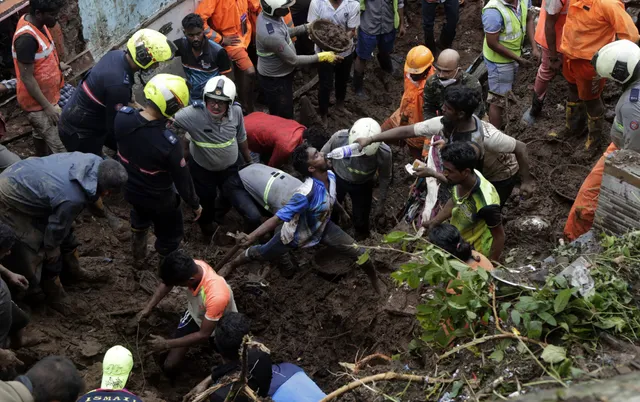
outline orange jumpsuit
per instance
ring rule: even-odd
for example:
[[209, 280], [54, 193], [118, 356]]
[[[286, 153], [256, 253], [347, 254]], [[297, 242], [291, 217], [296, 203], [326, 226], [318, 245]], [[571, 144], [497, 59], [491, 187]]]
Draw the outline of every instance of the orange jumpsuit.
[[[404, 85], [404, 91], [400, 106], [382, 125], [382, 130], [384, 131], [401, 126], [410, 125], [423, 121], [423, 105], [424, 101], [423, 96], [425, 82], [431, 76], [435, 74], [435, 69], [432, 68], [425, 78], [417, 82], [413, 80], [408, 72], [405, 72]], [[422, 155], [425, 139], [422, 137], [414, 137], [405, 140], [410, 148], [412, 156], [418, 159], [422, 159]]]
[[[222, 43], [223, 37], [234, 36], [238, 36], [240, 40], [239, 45], [225, 46], [227, 53], [240, 70], [245, 71], [253, 67], [253, 64], [249, 57], [247, 50], [252, 38], [253, 27], [250, 16], [250, 10], [255, 8], [255, 0], [202, 0], [194, 11], [201, 16], [204, 22], [205, 35], [217, 43]], [[250, 1], [252, 4], [250, 8]]]

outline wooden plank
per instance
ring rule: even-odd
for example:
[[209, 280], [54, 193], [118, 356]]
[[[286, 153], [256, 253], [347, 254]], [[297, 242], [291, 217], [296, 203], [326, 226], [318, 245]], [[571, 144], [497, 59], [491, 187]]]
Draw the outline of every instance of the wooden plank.
[[0, 2], [0, 21], [4, 20], [23, 9], [29, 5], [29, 0], [4, 0]]
[[314, 78], [300, 88], [294, 92], [293, 97], [295, 99], [296, 99], [303, 95], [315, 86], [319, 82], [319, 78], [317, 74]]

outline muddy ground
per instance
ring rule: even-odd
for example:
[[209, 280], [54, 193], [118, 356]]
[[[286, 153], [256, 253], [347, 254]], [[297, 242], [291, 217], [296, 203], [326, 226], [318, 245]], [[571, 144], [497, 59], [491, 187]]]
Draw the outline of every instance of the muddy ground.
[[[420, 327], [410, 313], [420, 293], [395, 288], [387, 274], [398, 264], [399, 255], [373, 254], [388, 289], [384, 298], [377, 297], [360, 271], [355, 269], [342, 276], [331, 277], [319, 275], [312, 252], [296, 252], [299, 270], [293, 279], [285, 279], [275, 268], [261, 281], [255, 277], [264, 266], [243, 267], [230, 277], [239, 310], [252, 318], [254, 334], [270, 348], [275, 362], [288, 361], [300, 365], [327, 393], [350, 381], [339, 362], [353, 362], [372, 353], [403, 356], [404, 362], [399, 368], [423, 369], [427, 373], [459, 370], [463, 378], [484, 377], [490, 380], [504, 373], [505, 366], [468, 364], [472, 356], [463, 354], [456, 360], [435, 368], [431, 358], [417, 359], [410, 356], [406, 349]], [[179, 401], [186, 392], [204, 377], [219, 358], [205, 347], [192, 349], [178, 383], [167, 382], [146, 345], [149, 334], [170, 336], [186, 306], [180, 292], [173, 292], [156, 310], [148, 321], [139, 327], [131, 323], [133, 312], [143, 307], [157, 283], [154, 273], [158, 258], [152, 257], [143, 271], [133, 268], [127, 239], [112, 230], [106, 222], [86, 214], [77, 219], [76, 227], [83, 264], [88, 269], [105, 271], [108, 279], [101, 283], [68, 284], [67, 289], [76, 311], [72, 316], [64, 317], [43, 305], [28, 307], [32, 315], [30, 331], [43, 334], [47, 342], [18, 351], [18, 356], [28, 365], [47, 355], [60, 354], [70, 357], [83, 372], [89, 388], [99, 386], [101, 356], [113, 344], [123, 344], [133, 351], [136, 363], [128, 388], [147, 396], [147, 400]], [[521, 102], [510, 108], [508, 134], [528, 143], [532, 169], [538, 189], [531, 199], [522, 200], [516, 195], [504, 211], [506, 221], [522, 216], [540, 215], [552, 224], [550, 233], [534, 241], [522, 242], [515, 230], [507, 230], [507, 257], [511, 263], [540, 260], [558, 241], [571, 204], [570, 199], [602, 151], [582, 152], [584, 138], [554, 139], [546, 134], [562, 127], [564, 120], [563, 104], [566, 90], [559, 76], [551, 86], [543, 118], [532, 128], [521, 127], [519, 119], [530, 100], [535, 68], [521, 69], [515, 91]], [[384, 77], [374, 60], [368, 64], [366, 85], [371, 100], [366, 103], [354, 99], [350, 90], [347, 101], [348, 114], [329, 113], [328, 132], [350, 127], [357, 118], [368, 116], [383, 122], [399, 105], [403, 88], [402, 77]], [[463, 65], [470, 65], [482, 49], [481, 2], [468, 0], [463, 9], [454, 48], [460, 50]], [[196, 257], [215, 265], [230, 247], [223, 233], [239, 228], [233, 212], [212, 243], [202, 240], [196, 225], [186, 224], [185, 248]], [[411, 180], [402, 167], [411, 160], [402, 148], [394, 147], [394, 183], [385, 207], [387, 218], [378, 229], [383, 234], [395, 225], [394, 215], [404, 202]], [[409, 2], [405, 14], [409, 28], [405, 37], [399, 40], [394, 56], [400, 69], [408, 49], [423, 42], [419, 2]], [[389, 394], [402, 394], [400, 400], [425, 400], [425, 393], [417, 386], [405, 390], [406, 383], [387, 387]], [[517, 363], [516, 374], [524, 380], [539, 378], [542, 370], [527, 362]], [[3, 109], [11, 130], [27, 131], [28, 126], [19, 113]], [[128, 208], [121, 198], [112, 197], [105, 202], [126, 223]], [[30, 141], [22, 138], [8, 146], [25, 158], [33, 153]], [[605, 101], [611, 109], [620, 91], [612, 85], [605, 93]], [[374, 400], [367, 390], [345, 397], [341, 400]], [[301, 87], [315, 72], [307, 69], [296, 81]], [[381, 240], [381, 233], [376, 233], [364, 244], [375, 245]], [[566, 173], [567, 169], [558, 167], [566, 164], [587, 167]], [[323, 264], [348, 264], [342, 260], [327, 260]], [[314, 88], [307, 94], [315, 104], [317, 95]], [[427, 399], [432, 400], [447, 389], [441, 388]], [[481, 349], [490, 352], [492, 346], [487, 344]], [[438, 33], [442, 18], [440, 14], [436, 28]]]

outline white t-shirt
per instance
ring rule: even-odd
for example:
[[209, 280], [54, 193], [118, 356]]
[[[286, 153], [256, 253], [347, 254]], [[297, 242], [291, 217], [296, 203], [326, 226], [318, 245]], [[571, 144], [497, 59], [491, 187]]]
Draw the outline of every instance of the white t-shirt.
[[545, 0], [545, 4], [544, 8], [547, 13], [551, 15], [556, 15], [560, 13], [560, 12], [563, 8], [565, 3], [569, 1], [570, 0]]
[[[307, 20], [310, 23], [318, 19], [326, 19], [331, 21], [335, 24], [347, 30], [356, 29], [360, 24], [360, 5], [359, 1], [353, 0], [343, 0], [336, 10], [329, 0], [312, 0], [309, 8]], [[349, 55], [353, 52], [355, 45], [352, 39], [352, 46], [346, 51], [339, 55], [345, 57]], [[316, 45], [315, 48], [316, 53], [323, 51]]]

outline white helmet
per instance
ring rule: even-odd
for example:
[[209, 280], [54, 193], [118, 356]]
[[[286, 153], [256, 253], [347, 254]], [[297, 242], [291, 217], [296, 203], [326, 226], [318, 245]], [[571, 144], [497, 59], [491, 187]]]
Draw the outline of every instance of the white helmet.
[[630, 80], [636, 67], [640, 61], [640, 48], [634, 43], [626, 39], [612, 42], [602, 47], [593, 57], [591, 62], [600, 77], [611, 79], [619, 83], [625, 83]]
[[[364, 138], [373, 136], [382, 132], [381, 127], [374, 119], [370, 118], [362, 118], [357, 120], [349, 131], [349, 144], [353, 144], [357, 138]], [[375, 154], [378, 150], [380, 144], [379, 142], [375, 142], [363, 148], [366, 155], [371, 156]]]
[[296, 0], [260, 0], [260, 4], [264, 13], [270, 16], [274, 16], [275, 10], [283, 8], [288, 8], [294, 5]]
[[207, 97], [220, 100], [227, 101], [231, 103], [235, 100], [236, 94], [236, 86], [234, 82], [230, 79], [225, 76], [218, 76], [212, 78], [208, 80], [204, 88], [203, 100], [206, 102]]

